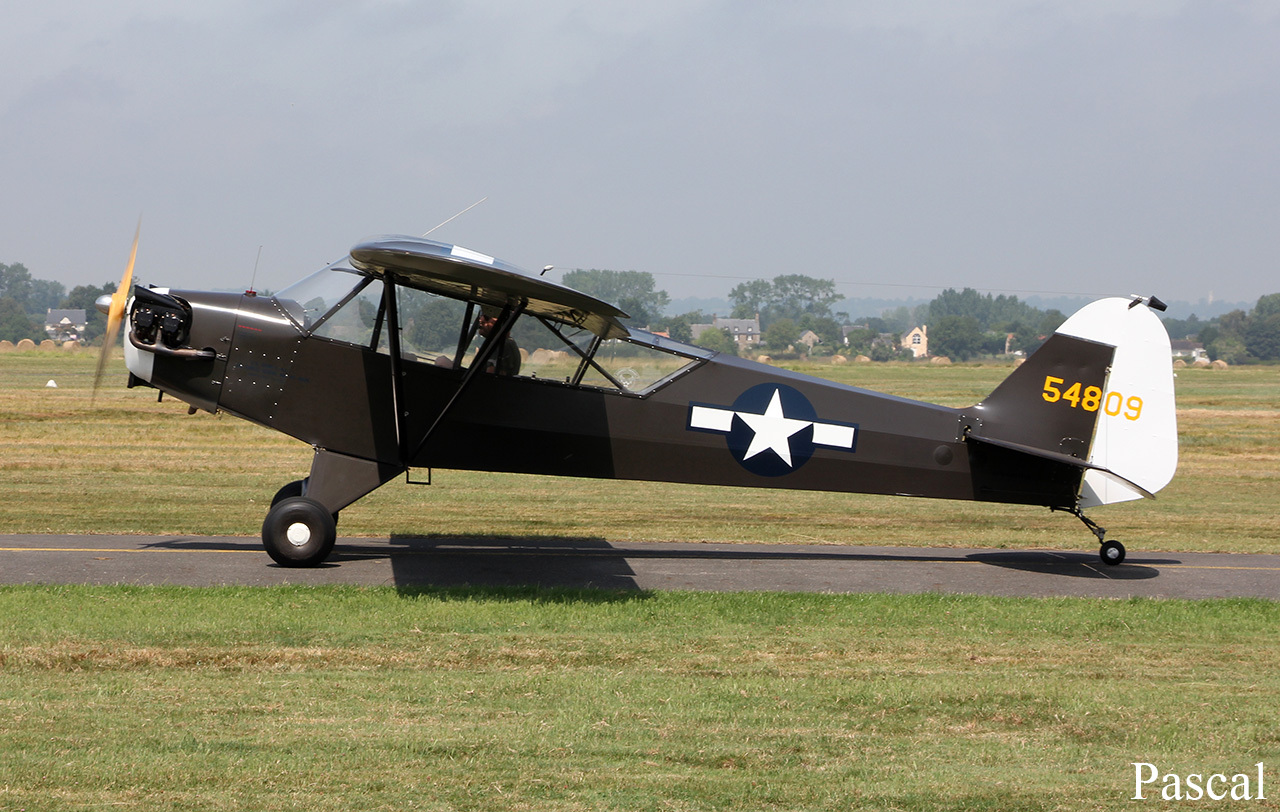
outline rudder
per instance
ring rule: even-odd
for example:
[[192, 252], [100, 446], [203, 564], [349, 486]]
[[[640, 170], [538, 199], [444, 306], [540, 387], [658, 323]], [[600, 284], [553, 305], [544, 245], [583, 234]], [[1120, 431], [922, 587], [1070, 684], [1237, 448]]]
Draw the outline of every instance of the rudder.
[[1083, 508], [1137, 499], [1154, 494], [1170, 482], [1177, 468], [1178, 446], [1171, 345], [1167, 331], [1152, 309], [1159, 300], [1108, 298], [1083, 307], [1058, 329], [1057, 335], [1070, 335], [1111, 344], [1115, 349], [1089, 457], [1093, 469], [1086, 472], [1078, 504]]

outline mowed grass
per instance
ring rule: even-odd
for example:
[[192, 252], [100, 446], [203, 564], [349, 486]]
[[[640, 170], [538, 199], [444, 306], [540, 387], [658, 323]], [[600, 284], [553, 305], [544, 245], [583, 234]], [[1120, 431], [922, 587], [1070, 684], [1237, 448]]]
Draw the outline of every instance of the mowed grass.
[[[1134, 761], [1154, 762], [1165, 772], [1235, 774], [1266, 762], [1269, 799], [1280, 785], [1279, 604], [1262, 601], [1034, 600], [949, 596], [718, 594], [476, 589], [0, 587], [0, 808], [190, 810], [854, 810], [1071, 810], [1132, 808]], [[0, 532], [255, 533], [275, 488], [307, 471], [310, 449], [244, 421], [195, 414], [146, 390], [105, 389], [90, 407], [93, 355], [0, 354]], [[1035, 509], [887, 498], [438, 472], [430, 489], [392, 483], [343, 512], [340, 532], [722, 541], [1092, 547], [1093, 541], [1073, 519]], [[1274, 522], [1280, 381], [1274, 368], [1180, 373], [1182, 469], [1158, 501], [1096, 511], [1132, 549], [1278, 551]], [[806, 368], [862, 386], [957, 406], [978, 401], [1009, 371], [999, 366]]]
[[[296, 441], [238, 419], [201, 413], [190, 416], [181, 401], [156, 402], [155, 389], [124, 390], [122, 361], [112, 361], [105, 387], [91, 404], [94, 353], [31, 352], [0, 355], [0, 484], [8, 498], [0, 501], [0, 533], [161, 533], [257, 535], [272, 495], [282, 484], [307, 474], [312, 450]], [[1091, 548], [1095, 540], [1075, 519], [1040, 508], [875, 496], [571, 479], [437, 470], [429, 488], [393, 481], [342, 512], [339, 535], [579, 537], [632, 541], [760, 542], [1032, 548]], [[1274, 500], [1280, 493], [1280, 367], [1253, 367], [1224, 370], [1181, 369], [1178, 379], [1180, 471], [1158, 499], [1099, 508], [1091, 514], [1132, 550], [1280, 552], [1280, 530], [1274, 520]], [[985, 396], [1011, 371], [1009, 365], [831, 365], [799, 366], [801, 371], [876, 390], [953, 406], [970, 405]]]
[[570, 592], [519, 590], [406, 591], [345, 588], [200, 589], [59, 587], [0, 589], [0, 807], [9, 809], [342, 810], [409, 809], [489, 810], [1120, 809], [1132, 804], [1134, 760], [1157, 763], [1162, 771], [1250, 773], [1258, 760], [1268, 763], [1268, 790], [1280, 785], [1279, 604], [1255, 601], [1186, 602], [986, 599], [969, 597]]

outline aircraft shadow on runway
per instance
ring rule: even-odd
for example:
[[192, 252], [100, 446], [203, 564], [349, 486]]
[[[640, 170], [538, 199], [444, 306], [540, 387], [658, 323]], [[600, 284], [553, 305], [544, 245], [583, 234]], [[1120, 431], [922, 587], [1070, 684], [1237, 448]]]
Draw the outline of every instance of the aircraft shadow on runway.
[[1131, 558], [1122, 564], [1113, 566], [1102, 563], [1096, 554], [1041, 551], [994, 551], [966, 555], [965, 559], [994, 566], [1021, 571], [1070, 577], [1116, 580], [1145, 580], [1159, 577], [1159, 570], [1150, 565], [1170, 565], [1182, 563], [1178, 559], [1151, 558], [1135, 559]]
[[919, 553], [851, 552], [846, 548], [836, 550], [817, 547], [805, 550], [760, 547], [729, 549], [718, 547], [673, 549], [664, 545], [619, 548], [600, 538], [457, 536], [443, 537], [393, 536], [390, 553], [381, 545], [372, 545], [358, 550], [339, 545], [334, 560], [340, 561], [349, 556], [364, 554], [390, 556], [397, 585], [427, 585], [432, 586], [475, 585], [506, 586], [524, 585], [615, 590], [640, 590], [631, 561], [650, 559], [709, 561], [846, 562], [952, 562], [967, 560], [998, 567], [1062, 577], [1120, 580], [1144, 580], [1159, 577], [1158, 569], [1144, 564], [1179, 564], [1173, 559], [1140, 559], [1114, 567], [1102, 564], [1096, 554], [1037, 551], [994, 551], [959, 556], [934, 553], [922, 548]]
[[[397, 588], [522, 587], [598, 590], [644, 593], [629, 561], [651, 559], [707, 561], [848, 562], [898, 562], [939, 563], [969, 561], [1007, 569], [1067, 578], [1143, 580], [1159, 577], [1158, 566], [1181, 563], [1172, 558], [1133, 558], [1118, 566], [1103, 565], [1096, 554], [1034, 550], [1028, 551], [993, 550], [962, 555], [941, 553], [922, 548], [919, 552], [852, 551], [848, 548], [740, 546], [675, 549], [666, 545], [620, 548], [599, 537], [457, 535], [443, 536], [393, 535], [389, 541], [352, 539], [340, 540], [323, 569], [366, 560], [389, 559], [393, 572], [393, 581]], [[155, 543], [147, 546], [173, 549], [247, 551], [262, 547], [253, 539], [240, 540], [184, 538]]]

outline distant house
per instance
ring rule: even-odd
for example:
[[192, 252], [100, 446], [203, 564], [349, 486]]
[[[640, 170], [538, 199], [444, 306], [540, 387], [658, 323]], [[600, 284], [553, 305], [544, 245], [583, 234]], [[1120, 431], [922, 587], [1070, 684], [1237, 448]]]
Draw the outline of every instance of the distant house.
[[913, 329], [904, 335], [901, 342], [902, 348], [911, 350], [914, 358], [920, 358], [928, 355], [927, 325], [922, 325]]
[[703, 331], [713, 328], [722, 329], [735, 341], [739, 350], [752, 349], [760, 342], [761, 332], [758, 318], [745, 319], [720, 318], [713, 315], [713, 322], [706, 324], [691, 324], [692, 339], [696, 342]]
[[817, 344], [821, 342], [821, 338], [816, 333], [811, 330], [806, 330], [798, 337], [798, 342], [806, 345], [810, 350]]
[[1173, 340], [1171, 342], [1172, 358], [1188, 360], [1192, 362], [1203, 360], [1208, 361], [1207, 353], [1202, 343], [1189, 340]]
[[71, 341], [83, 341], [84, 332], [87, 326], [86, 311], [82, 309], [48, 309], [44, 328], [46, 333], [52, 340], [60, 342]]

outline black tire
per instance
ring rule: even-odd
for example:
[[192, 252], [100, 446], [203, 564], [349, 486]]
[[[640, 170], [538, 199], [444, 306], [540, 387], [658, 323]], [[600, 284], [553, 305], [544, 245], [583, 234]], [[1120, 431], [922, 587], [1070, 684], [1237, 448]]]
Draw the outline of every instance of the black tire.
[[1115, 566], [1122, 563], [1125, 557], [1125, 548], [1120, 542], [1113, 540], [1107, 540], [1102, 543], [1100, 550], [1100, 556], [1104, 564]]
[[[273, 507], [284, 499], [294, 497], [304, 496], [310, 479], [309, 477], [302, 480], [299, 480], [288, 483], [279, 489], [271, 501], [271, 506]], [[339, 512], [335, 512], [331, 514], [336, 527], [339, 520]]]
[[284, 499], [294, 497], [299, 497], [304, 495], [307, 483], [307, 479], [302, 479], [288, 483], [279, 489], [271, 501], [271, 506], [273, 507]]
[[266, 550], [273, 560], [283, 567], [312, 567], [321, 564], [332, 550], [336, 540], [336, 526], [333, 517], [323, 505], [305, 497], [286, 497], [271, 508], [263, 522], [262, 537]]

